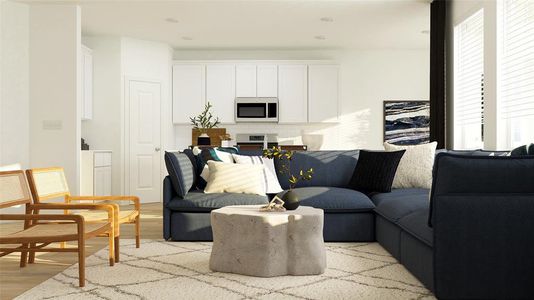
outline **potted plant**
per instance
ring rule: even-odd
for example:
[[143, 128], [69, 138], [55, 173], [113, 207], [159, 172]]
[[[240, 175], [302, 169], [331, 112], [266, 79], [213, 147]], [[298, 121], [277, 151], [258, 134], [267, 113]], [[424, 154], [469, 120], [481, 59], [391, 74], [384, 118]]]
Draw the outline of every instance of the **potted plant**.
[[297, 194], [293, 191], [299, 181], [304, 180], [311, 180], [313, 173], [313, 168], [306, 170], [300, 170], [297, 175], [293, 174], [291, 171], [291, 162], [293, 158], [294, 152], [292, 151], [284, 151], [279, 147], [273, 146], [272, 148], [263, 150], [263, 156], [270, 159], [276, 158], [280, 161], [278, 173], [284, 174], [288, 176], [289, 186], [289, 190], [284, 192], [281, 198], [284, 202], [284, 207], [288, 210], [295, 210], [300, 205], [299, 200]]
[[211, 107], [212, 109], [212, 104], [208, 101], [204, 109], [198, 116], [194, 117], [190, 117], [191, 125], [193, 125], [193, 129], [198, 130], [200, 134], [197, 140], [197, 145], [211, 145], [211, 140], [207, 133], [209, 129], [217, 127], [220, 123], [218, 116], [215, 119], [210, 111]]

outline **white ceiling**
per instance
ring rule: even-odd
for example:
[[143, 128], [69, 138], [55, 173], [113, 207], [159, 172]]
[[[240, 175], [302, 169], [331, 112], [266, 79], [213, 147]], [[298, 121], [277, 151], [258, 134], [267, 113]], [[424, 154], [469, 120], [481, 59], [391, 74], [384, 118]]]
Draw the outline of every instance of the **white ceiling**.
[[[83, 33], [87, 35], [119, 35], [168, 43], [175, 48], [204, 49], [300, 49], [342, 48], [373, 49], [381, 48], [400, 49], [425, 49], [429, 47], [429, 35], [421, 32], [429, 29], [430, 0], [352, 1], [200, 1], [78, 1], [82, 8], [82, 23]], [[324, 22], [319, 19], [325, 17], [333, 18], [333, 22]], [[317, 40], [315, 36], [325, 36], [325, 40]], [[177, 23], [165, 21], [169, 18], [175, 19]]]

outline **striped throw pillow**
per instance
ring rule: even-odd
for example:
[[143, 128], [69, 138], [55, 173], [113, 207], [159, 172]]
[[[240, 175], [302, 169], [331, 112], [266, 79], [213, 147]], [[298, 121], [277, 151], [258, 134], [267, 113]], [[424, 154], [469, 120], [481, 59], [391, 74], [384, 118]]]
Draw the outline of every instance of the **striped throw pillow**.
[[272, 159], [265, 158], [261, 156], [251, 156], [232, 154], [234, 161], [238, 164], [245, 164], [262, 165], [264, 166], [263, 175], [263, 182], [266, 194], [275, 194], [283, 191], [277, 178], [274, 163]]

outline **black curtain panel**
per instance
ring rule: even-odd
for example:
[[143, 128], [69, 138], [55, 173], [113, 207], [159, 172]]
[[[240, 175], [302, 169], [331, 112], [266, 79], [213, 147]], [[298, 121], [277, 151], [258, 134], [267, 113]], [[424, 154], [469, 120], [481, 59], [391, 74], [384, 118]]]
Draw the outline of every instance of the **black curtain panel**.
[[446, 0], [433, 0], [431, 4], [430, 37], [430, 140], [438, 142], [438, 149], [445, 148], [446, 144], [446, 49], [447, 45], [446, 40], [446, 27], [447, 5]]

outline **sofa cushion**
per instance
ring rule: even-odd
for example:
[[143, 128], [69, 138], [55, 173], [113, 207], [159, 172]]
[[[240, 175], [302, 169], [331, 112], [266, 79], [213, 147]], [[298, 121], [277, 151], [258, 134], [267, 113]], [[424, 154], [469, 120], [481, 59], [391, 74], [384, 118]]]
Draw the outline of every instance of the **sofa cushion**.
[[433, 232], [432, 228], [428, 226], [428, 221], [429, 207], [424, 207], [413, 212], [401, 218], [398, 222], [398, 224], [402, 229], [429, 246], [432, 247], [433, 243]]
[[177, 195], [182, 198], [195, 186], [196, 172], [194, 157], [190, 157], [190, 155], [186, 153], [174, 152], [165, 152], [164, 156], [166, 167], [172, 183], [174, 189]]
[[167, 204], [167, 208], [175, 211], [192, 212], [210, 212], [211, 210], [231, 205], [263, 205], [269, 202], [267, 197], [265, 196], [247, 194], [229, 193], [222, 193], [206, 194], [201, 191], [195, 191], [187, 194], [185, 198], [181, 199], [177, 197], [174, 198]]
[[[291, 163], [291, 170], [292, 174], [299, 174], [300, 170], [307, 170], [313, 167], [314, 173], [311, 180], [300, 180], [296, 187], [322, 186], [339, 187], [347, 187], [357, 162], [359, 150], [351, 150], [349, 151], [298, 151], [294, 153]], [[282, 188], [287, 190], [289, 187], [288, 176], [285, 174], [280, 174], [281, 164], [286, 163], [286, 160], [275, 159], [275, 166], [278, 171], [278, 178]]]
[[371, 197], [376, 205], [375, 212], [379, 214], [391, 222], [397, 224], [400, 219], [420, 209], [429, 207], [429, 190], [425, 189], [394, 189], [391, 193], [377, 194]]
[[295, 188], [294, 191], [298, 196], [300, 200], [300, 205], [306, 206], [310, 206], [323, 209], [326, 212], [363, 212], [372, 211], [375, 207], [369, 198], [363, 193], [349, 189], [332, 187], [305, 187], [303, 188]]

